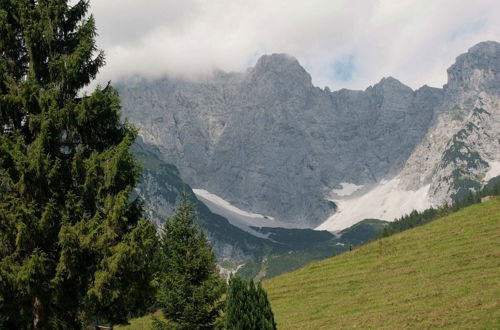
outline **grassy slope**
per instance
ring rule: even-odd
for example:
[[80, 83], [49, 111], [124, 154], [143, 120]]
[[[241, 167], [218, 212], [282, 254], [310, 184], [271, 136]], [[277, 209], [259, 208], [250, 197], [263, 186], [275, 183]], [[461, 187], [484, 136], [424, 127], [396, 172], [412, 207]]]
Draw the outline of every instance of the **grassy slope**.
[[372, 240], [376, 237], [378, 231], [388, 224], [387, 222], [374, 219], [366, 219], [342, 231], [342, 237], [338, 238], [327, 232], [304, 229], [265, 228], [255, 229], [264, 233], [271, 234], [270, 238], [277, 242], [282, 246], [282, 250], [276, 249], [268, 251], [261, 258], [248, 261], [238, 272], [237, 274], [247, 278], [252, 278], [257, 281], [274, 277], [302, 268], [311, 262], [325, 259], [342, 253], [349, 249], [349, 246], [358, 246]]
[[166, 321], [164, 317], [162, 315], [161, 311], [158, 311], [153, 314], [152, 314], [142, 317], [130, 320], [129, 323], [131, 324], [124, 326], [115, 326], [114, 329], [121, 330], [150, 330], [152, 326], [153, 318], [153, 316], [157, 318], [162, 321]]
[[300, 270], [264, 282], [280, 329], [384, 328], [396, 329], [411, 328], [433, 328], [438, 327], [500, 329], [500, 197], [486, 203], [471, 206], [456, 213], [428, 224], [366, 245], [337, 257], [313, 263]]

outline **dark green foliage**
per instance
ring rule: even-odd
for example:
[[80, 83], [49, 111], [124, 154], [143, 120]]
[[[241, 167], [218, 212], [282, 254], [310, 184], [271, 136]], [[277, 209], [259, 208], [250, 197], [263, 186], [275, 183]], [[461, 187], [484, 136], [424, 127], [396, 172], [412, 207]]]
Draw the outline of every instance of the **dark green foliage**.
[[490, 115], [492, 114], [483, 108], [474, 108], [473, 110], [475, 115], [478, 114], [483, 114]]
[[451, 197], [453, 201], [459, 201], [468, 198], [469, 194], [473, 191], [478, 191], [481, 187], [481, 183], [477, 180], [464, 176], [459, 176], [454, 174], [459, 170], [456, 170], [451, 174], [454, 175], [453, 183], [453, 187], [456, 191]]
[[495, 196], [500, 195], [500, 175], [489, 180], [487, 184], [483, 187], [481, 193], [479, 194], [483, 197], [486, 196]]
[[400, 232], [419, 226], [423, 225], [429, 222], [455, 212], [472, 204], [480, 203], [482, 197], [489, 196], [495, 196], [500, 195], [500, 177], [497, 177], [490, 180], [482, 189], [475, 193], [470, 191], [461, 198], [450, 205], [446, 204], [438, 208], [431, 208], [421, 212], [413, 211], [411, 213], [400, 218], [386, 226], [379, 232], [378, 237], [387, 237]]
[[297, 249], [301, 249], [309, 247], [313, 244], [322, 242], [326, 242], [334, 238], [334, 235], [327, 231], [321, 231], [309, 229], [286, 228], [272, 227], [252, 227], [255, 231], [263, 233], [268, 235], [268, 238], [283, 245]]
[[156, 317], [153, 316], [152, 321], [151, 329], [149, 330], [163, 330], [168, 329], [168, 327], [167, 322], [161, 320]]
[[215, 256], [203, 232], [195, 220], [192, 203], [190, 204], [188, 195], [184, 192], [182, 201], [173, 217], [165, 223], [163, 232], [161, 236], [161, 262], [160, 285], [158, 295], [158, 303], [167, 319], [173, 323], [173, 327], [180, 329], [210, 329], [220, 314], [222, 307], [221, 297], [224, 291], [224, 283], [217, 273]]
[[367, 219], [357, 223], [350, 227], [341, 231], [340, 233], [343, 240], [346, 241], [355, 246], [363, 244], [368, 242], [372, 240], [376, 237], [378, 232], [387, 226], [388, 222], [376, 219]]
[[263, 330], [276, 329], [276, 324], [274, 320], [274, 316], [266, 293], [259, 282], [256, 286], [253, 281], [247, 281], [238, 276], [230, 278], [226, 303], [225, 318], [225, 328], [233, 330]]
[[[478, 191], [481, 187], [481, 178], [470, 176], [469, 169], [479, 169], [488, 167], [488, 163], [482, 159], [478, 152], [471, 150], [465, 141], [473, 132], [478, 130], [478, 127], [471, 122], [469, 122], [464, 129], [459, 130], [452, 138], [451, 142], [443, 154], [441, 167], [445, 167], [452, 163], [455, 163], [455, 169], [453, 170], [449, 179], [455, 192], [450, 198], [455, 201], [461, 200], [467, 197], [467, 196], [471, 190]], [[483, 114], [490, 114], [482, 108], [475, 108], [472, 115], [477, 116]]]
[[379, 237], [387, 237], [399, 232], [419, 226], [427, 223], [438, 218], [447, 214], [447, 208], [444, 207], [439, 209], [431, 208], [424, 211], [423, 212], [413, 211], [410, 214], [403, 216], [385, 227], [379, 232]]
[[141, 311], [152, 291], [150, 259], [157, 244], [155, 229], [149, 222], [141, 219], [141, 204], [129, 198], [140, 170], [129, 150], [137, 132], [127, 124], [120, 121], [118, 92], [110, 86], [81, 97], [77, 94], [93, 79], [104, 62], [103, 53], [96, 50], [94, 39], [96, 34], [94, 18], [86, 16], [89, 2], [82, 0], [70, 7], [66, 0], [0, 0], [0, 328], [14, 328], [77, 329], [96, 316], [111, 323], [125, 322], [129, 313]]
[[366, 219], [340, 232], [340, 237], [330, 234], [332, 233], [321, 231], [313, 231], [309, 229], [261, 228], [254, 228], [254, 229], [270, 235], [273, 241], [277, 243], [276, 246], [264, 250], [264, 255], [252, 259], [246, 262], [244, 266], [239, 269], [238, 274], [245, 278], [254, 278], [258, 280], [271, 278], [300, 268], [315, 260], [322, 260], [342, 253], [348, 250], [350, 244], [354, 247], [368, 242], [376, 238], [378, 233], [388, 222], [375, 219]]

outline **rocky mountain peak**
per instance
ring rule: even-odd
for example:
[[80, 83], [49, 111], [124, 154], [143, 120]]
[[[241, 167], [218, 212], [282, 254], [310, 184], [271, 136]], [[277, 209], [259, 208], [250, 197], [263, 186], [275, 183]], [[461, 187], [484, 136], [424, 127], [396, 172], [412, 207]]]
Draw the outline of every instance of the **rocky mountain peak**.
[[276, 53], [269, 55], [262, 55], [258, 60], [253, 70], [262, 71], [266, 71], [283, 72], [293, 70], [305, 71], [301, 66], [297, 59], [290, 55], [283, 53]]
[[495, 41], [483, 41], [471, 47], [468, 51], [468, 53], [475, 54], [487, 54], [495, 56], [495, 52], [497, 54], [500, 49], [500, 43]]
[[[466, 54], [459, 56], [449, 71], [449, 84], [443, 89], [423, 87], [415, 91], [390, 76], [363, 91], [344, 90], [327, 93], [313, 87], [310, 76], [292, 55], [278, 54], [262, 56], [255, 66], [242, 73], [224, 74], [202, 81], [163, 80], [143, 86], [122, 86], [123, 112], [139, 128], [146, 142], [156, 145], [164, 157], [178, 167], [182, 177], [189, 184], [217, 195], [243, 210], [266, 215], [299, 226], [315, 226], [333, 214], [338, 204], [344, 218], [347, 213], [343, 201], [330, 200], [338, 188], [351, 185], [362, 186], [366, 190], [397, 175], [401, 178], [401, 191], [410, 195], [417, 191], [425, 198], [431, 183], [434, 196], [450, 197], [448, 186], [465, 175], [449, 176], [462, 164], [460, 144], [448, 144], [455, 134], [467, 127], [472, 109], [476, 106], [492, 114], [477, 127], [491, 125], [486, 131], [472, 132], [466, 142], [472, 152], [477, 152], [485, 162], [498, 161], [500, 114], [498, 103], [500, 99], [500, 43], [486, 42], [472, 47]], [[440, 166], [445, 150], [456, 157]], [[487, 166], [477, 166], [481, 169], [471, 174], [484, 175]], [[479, 141], [485, 141], [479, 150]], [[387, 210], [382, 201], [381, 210]], [[391, 220], [386, 213], [383, 219]], [[419, 204], [424, 199], [415, 199]]]
[[464, 90], [481, 91], [492, 92], [498, 94], [500, 90], [500, 77], [496, 71], [500, 66], [500, 43], [493, 41], [486, 41], [477, 44], [469, 49], [467, 53], [461, 55], [456, 58], [456, 62], [448, 69], [448, 83], [444, 86], [447, 90], [460, 92]]
[[258, 81], [269, 81], [280, 84], [289, 85], [292, 81], [294, 85], [308, 86], [312, 86], [312, 80], [309, 74], [300, 64], [296, 58], [290, 55], [281, 53], [282, 54], [275, 54], [269, 55], [264, 55], [260, 57], [255, 66], [248, 71], [251, 82]]
[[373, 86], [366, 89], [366, 92], [371, 95], [373, 101], [376, 106], [376, 109], [386, 113], [401, 112], [401, 113], [408, 112], [412, 107], [412, 100], [414, 96], [413, 90], [396, 79], [390, 76], [384, 78], [379, 82]]
[[[395, 90], [405, 92], [413, 92], [413, 90], [412, 89], [395, 78], [391, 76], [388, 76], [383, 78], [371, 88], [374, 90]], [[366, 89], [369, 90], [370, 88]]]

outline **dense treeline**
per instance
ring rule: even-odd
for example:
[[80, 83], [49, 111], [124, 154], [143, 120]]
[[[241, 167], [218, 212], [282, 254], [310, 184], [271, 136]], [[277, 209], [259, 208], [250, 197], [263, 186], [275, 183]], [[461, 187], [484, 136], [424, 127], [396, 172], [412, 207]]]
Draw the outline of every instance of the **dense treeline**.
[[430, 208], [421, 212], [413, 210], [410, 214], [405, 215], [384, 227], [378, 234], [379, 238], [387, 237], [400, 232], [422, 225], [439, 218], [450, 214], [470, 205], [480, 203], [483, 197], [500, 195], [500, 177], [497, 177], [491, 180], [480, 190], [476, 192], [471, 192], [465, 197], [450, 204], [446, 204], [437, 208]]
[[221, 319], [225, 284], [217, 272], [215, 256], [203, 232], [196, 224], [196, 218], [186, 196], [161, 233], [143, 216], [142, 202], [131, 193], [140, 178], [141, 166], [130, 151], [138, 131], [120, 116], [120, 99], [117, 90], [110, 86], [96, 88], [89, 94], [81, 92], [94, 79], [105, 62], [103, 52], [98, 50], [95, 43], [96, 29], [93, 17], [87, 15], [89, 1], [47, 0], [0, 0], [0, 329], [81, 329], [97, 323], [123, 324], [133, 317], [161, 308], [168, 322], [167, 329], [212, 329]]
[[140, 202], [130, 196], [139, 177], [140, 166], [129, 150], [138, 132], [135, 128], [120, 119], [120, 102], [117, 90], [110, 86], [98, 87], [88, 95], [81, 92], [96, 76], [105, 61], [103, 53], [97, 49], [95, 42], [96, 29], [93, 17], [88, 15], [88, 1], [46, 0], [0, 0], [0, 329], [79, 329], [98, 317], [114, 324], [125, 322], [129, 316], [144, 312], [144, 308], [154, 291], [154, 253], [157, 249], [156, 229], [143, 215]]

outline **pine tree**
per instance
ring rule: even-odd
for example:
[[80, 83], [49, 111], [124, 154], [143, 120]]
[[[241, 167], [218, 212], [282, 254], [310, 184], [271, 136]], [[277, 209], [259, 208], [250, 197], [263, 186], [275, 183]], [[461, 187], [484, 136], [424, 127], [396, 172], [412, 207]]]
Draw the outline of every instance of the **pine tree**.
[[184, 193], [177, 211], [171, 219], [165, 223], [163, 232], [161, 236], [161, 261], [162, 267], [158, 297], [158, 302], [162, 309], [164, 316], [170, 321], [169, 326], [179, 329], [211, 329], [220, 313], [222, 308], [221, 297], [224, 291], [224, 283], [217, 272], [215, 255], [204, 234], [196, 220], [188, 195]]
[[95, 46], [95, 23], [92, 16], [87, 16], [88, 2], [81, 0], [70, 6], [67, 0], [0, 0], [0, 328], [71, 329], [81, 328], [86, 321], [97, 316], [112, 323], [125, 322], [128, 314], [142, 309], [153, 288], [151, 284], [152, 265], [149, 261], [157, 244], [155, 228], [148, 222], [141, 219], [141, 204], [129, 198], [140, 170], [129, 150], [137, 132], [129, 125], [120, 121], [118, 92], [110, 86], [99, 88], [89, 95], [80, 96], [81, 89], [90, 83], [104, 64], [104, 55]]
[[230, 278], [226, 303], [225, 318], [225, 328], [233, 330], [272, 330], [276, 329], [276, 325], [271, 307], [265, 291], [260, 284], [255, 285], [253, 281], [247, 281], [238, 276]]

